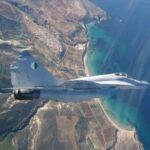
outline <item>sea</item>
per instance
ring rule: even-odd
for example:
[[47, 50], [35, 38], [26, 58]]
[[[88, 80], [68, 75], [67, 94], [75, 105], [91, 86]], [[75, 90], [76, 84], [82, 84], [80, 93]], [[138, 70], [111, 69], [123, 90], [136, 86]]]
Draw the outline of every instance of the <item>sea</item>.
[[[135, 78], [139, 80], [144, 80], [150, 82], [150, 0], [93, 0], [94, 3], [106, 11], [108, 15], [108, 20], [100, 24], [93, 22], [87, 25], [88, 30], [88, 34], [90, 41], [87, 57], [87, 62], [88, 69], [92, 75], [96, 75], [108, 73], [119, 72], [123, 72], [128, 73], [128, 75]], [[121, 90], [117, 91], [103, 99], [102, 103], [106, 111], [114, 121], [121, 127], [130, 130], [135, 127], [140, 141], [141, 141], [143, 145], [145, 150], [150, 150], [150, 89], [144, 89], [142, 90]]]

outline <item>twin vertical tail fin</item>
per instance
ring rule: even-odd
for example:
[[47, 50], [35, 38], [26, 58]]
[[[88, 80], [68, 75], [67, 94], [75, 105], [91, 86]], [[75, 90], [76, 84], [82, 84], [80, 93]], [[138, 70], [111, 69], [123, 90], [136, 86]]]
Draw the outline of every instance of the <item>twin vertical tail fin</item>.
[[36, 60], [33, 57], [28, 51], [24, 51], [20, 53], [20, 54], [15, 61], [11, 64], [10, 68], [11, 72], [11, 81], [14, 89], [31, 89], [42, 88], [46, 88], [54, 86], [58, 84], [59, 80], [55, 77], [49, 72]]

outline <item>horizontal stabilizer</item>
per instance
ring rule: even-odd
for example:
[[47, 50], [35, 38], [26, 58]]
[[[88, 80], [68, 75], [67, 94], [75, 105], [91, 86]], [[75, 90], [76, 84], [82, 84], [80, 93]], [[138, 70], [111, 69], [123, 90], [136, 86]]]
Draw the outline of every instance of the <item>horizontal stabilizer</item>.
[[0, 88], [0, 93], [12, 93], [13, 89], [14, 88]]

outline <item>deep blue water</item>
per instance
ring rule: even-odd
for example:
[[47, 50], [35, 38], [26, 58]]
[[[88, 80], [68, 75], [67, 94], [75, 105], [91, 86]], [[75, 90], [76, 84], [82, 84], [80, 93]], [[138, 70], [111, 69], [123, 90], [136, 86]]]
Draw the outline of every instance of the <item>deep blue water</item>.
[[[150, 18], [150, 0], [93, 0], [97, 6], [99, 6], [107, 12], [109, 16], [109, 20], [101, 25], [93, 24], [88, 25], [88, 34], [91, 41], [89, 49], [89, 54], [87, 63], [92, 74], [99, 74], [117, 72], [126, 72], [131, 76], [140, 80], [145, 80], [150, 82]], [[116, 93], [112, 96], [103, 101], [103, 105], [104, 105], [108, 112], [118, 123], [127, 128], [130, 128], [131, 126], [136, 127], [140, 139], [144, 145], [144, 150], [150, 150], [150, 92], [149, 88], [144, 90], [132, 91], [120, 91]]]

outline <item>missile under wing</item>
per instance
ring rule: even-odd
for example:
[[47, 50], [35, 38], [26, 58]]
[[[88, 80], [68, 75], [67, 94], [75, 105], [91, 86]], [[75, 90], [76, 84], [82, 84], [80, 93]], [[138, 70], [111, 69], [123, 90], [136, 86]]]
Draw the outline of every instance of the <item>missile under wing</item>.
[[116, 73], [104, 75], [93, 76], [89, 77], [85, 77], [69, 80], [58, 79], [58, 78], [54, 76], [40, 63], [27, 51], [23, 51], [11, 65], [10, 67], [11, 73], [11, 80], [13, 88], [1, 89], [0, 92], [6, 93], [12, 91], [14, 95], [15, 99], [23, 100], [42, 99], [48, 99], [64, 101], [64, 102], [71, 101], [79, 101], [88, 99], [92, 98], [96, 98], [105, 95], [107, 95], [110, 90], [115, 89], [139, 89], [147, 87], [149, 87], [150, 84], [148, 82], [136, 80], [132, 78], [128, 77], [128, 75], [123, 73]]

